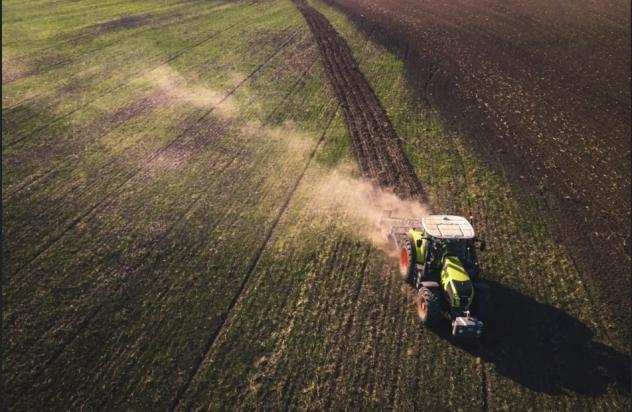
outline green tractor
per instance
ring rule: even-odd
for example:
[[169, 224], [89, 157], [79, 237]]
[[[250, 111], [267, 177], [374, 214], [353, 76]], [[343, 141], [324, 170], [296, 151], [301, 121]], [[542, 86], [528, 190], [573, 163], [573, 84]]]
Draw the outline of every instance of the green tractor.
[[442, 319], [448, 318], [451, 322], [453, 336], [467, 338], [476, 338], [482, 336], [490, 305], [490, 289], [480, 278], [480, 271], [476, 256], [476, 245], [482, 252], [485, 243], [476, 238], [471, 224], [463, 217], [447, 215], [432, 215], [421, 219], [387, 219], [390, 227], [389, 237], [399, 252], [399, 266], [402, 274], [417, 291], [417, 305], [419, 317], [424, 325], [434, 326]]

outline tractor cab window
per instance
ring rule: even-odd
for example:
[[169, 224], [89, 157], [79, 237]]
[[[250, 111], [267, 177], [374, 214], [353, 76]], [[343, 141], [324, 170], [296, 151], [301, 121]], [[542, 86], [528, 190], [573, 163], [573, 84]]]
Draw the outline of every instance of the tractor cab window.
[[446, 254], [451, 255], [458, 257], [462, 260], [468, 256], [468, 249], [466, 241], [459, 239], [451, 239], [446, 242]]
[[450, 239], [445, 241], [445, 246], [444, 250], [446, 255], [456, 256], [465, 264], [472, 263], [475, 259], [473, 248], [473, 245], [470, 239]]
[[439, 265], [441, 262], [443, 257], [447, 255], [456, 257], [469, 269], [475, 265], [476, 258], [473, 243], [471, 239], [435, 239], [430, 240], [428, 249], [427, 260], [432, 265]]

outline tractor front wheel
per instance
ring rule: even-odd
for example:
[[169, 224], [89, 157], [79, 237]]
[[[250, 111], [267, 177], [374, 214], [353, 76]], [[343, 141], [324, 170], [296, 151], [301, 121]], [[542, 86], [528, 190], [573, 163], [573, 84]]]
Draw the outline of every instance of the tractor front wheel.
[[429, 289], [423, 286], [418, 293], [418, 315], [423, 324], [430, 326], [435, 325], [440, 316], [440, 303], [438, 297]]
[[415, 264], [416, 262], [414, 250], [412, 242], [410, 240], [406, 240], [400, 251], [400, 257], [399, 261], [400, 271], [401, 275], [407, 279], [405, 280], [411, 284], [414, 284], [415, 280]]

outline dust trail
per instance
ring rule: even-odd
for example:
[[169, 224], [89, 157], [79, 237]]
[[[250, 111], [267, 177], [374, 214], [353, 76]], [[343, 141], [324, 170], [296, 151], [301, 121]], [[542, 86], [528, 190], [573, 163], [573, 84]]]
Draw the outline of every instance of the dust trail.
[[[214, 90], [204, 86], [202, 81], [198, 79], [186, 78], [170, 67], [166, 65], [158, 68], [144, 76], [141, 80], [147, 82], [157, 89], [161, 91], [174, 101], [202, 108], [214, 108], [213, 113], [225, 119], [233, 118], [238, 115], [238, 110], [235, 101], [232, 97], [225, 99], [225, 91]], [[233, 74], [233, 83], [237, 84], [244, 77], [239, 74]]]
[[353, 167], [349, 165], [345, 165], [327, 173], [320, 177], [314, 186], [310, 200], [310, 208], [320, 214], [339, 215], [356, 235], [371, 242], [374, 246], [391, 256], [394, 251], [388, 239], [389, 226], [382, 220], [390, 214], [392, 217], [405, 218], [420, 218], [429, 214], [430, 210], [429, 206], [419, 201], [403, 199], [388, 189], [382, 188], [367, 179], [355, 177]]
[[[381, 221], [389, 212], [393, 217], [412, 218], [419, 218], [429, 214], [429, 206], [420, 201], [403, 199], [388, 188], [382, 188], [369, 179], [358, 177], [357, 166], [347, 163], [332, 170], [320, 167], [313, 178], [313, 182], [309, 188], [304, 206], [308, 214], [314, 219], [321, 219], [326, 216], [334, 216], [353, 234], [369, 241], [376, 247], [390, 255], [394, 252], [387, 238], [389, 227]], [[176, 101], [201, 107], [214, 107], [214, 113], [224, 120], [234, 121], [239, 119], [239, 110], [235, 101], [231, 100], [218, 104], [223, 97], [223, 93], [207, 88], [195, 79], [185, 78], [174, 70], [168, 67], [162, 67], [143, 79]], [[279, 155], [297, 159], [304, 158], [313, 149], [314, 139], [309, 132], [301, 130], [297, 124], [290, 120], [275, 126], [268, 125], [258, 120], [250, 120], [240, 125], [240, 135], [245, 136], [254, 136], [269, 143], [278, 145]], [[239, 81], [239, 74], [234, 74], [234, 80]]]
[[[359, 176], [358, 165], [348, 162], [331, 169], [321, 165], [314, 168], [311, 173], [309, 186], [303, 188], [301, 207], [310, 220], [325, 222], [335, 219], [337, 224], [354, 235], [369, 241], [376, 247], [391, 256], [394, 251], [388, 241], [389, 226], [382, 220], [389, 215], [399, 218], [420, 218], [430, 214], [430, 207], [421, 201], [410, 199], [404, 199], [388, 188], [382, 188], [373, 181]], [[294, 122], [287, 121], [278, 126], [268, 126], [256, 121], [251, 121], [242, 126], [241, 133], [255, 135], [271, 143], [279, 145], [280, 152], [284, 157], [301, 158], [305, 157], [313, 147], [314, 141], [310, 134], [300, 130]]]
[[309, 154], [313, 148], [314, 142], [314, 138], [307, 132], [301, 131], [299, 127], [291, 120], [285, 120], [282, 124], [274, 126], [267, 125], [258, 120], [252, 120], [242, 125], [240, 132], [244, 135], [256, 136], [276, 145], [285, 157], [295, 159], [303, 158]]

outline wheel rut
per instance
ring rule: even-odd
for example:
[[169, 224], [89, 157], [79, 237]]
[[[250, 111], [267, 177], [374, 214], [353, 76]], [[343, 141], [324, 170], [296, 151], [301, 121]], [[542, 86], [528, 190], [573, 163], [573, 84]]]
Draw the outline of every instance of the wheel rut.
[[[353, 149], [363, 176], [382, 187], [390, 189], [403, 198], [414, 199], [427, 204], [427, 199], [421, 183], [415, 173], [403, 149], [401, 142], [377, 96], [360, 70], [350, 49], [344, 40], [323, 15], [302, 0], [292, 0], [304, 17], [319, 47], [326, 74], [342, 109]], [[481, 367], [482, 409], [488, 410], [488, 379], [484, 363]], [[433, 81], [438, 73], [437, 69], [431, 76]]]
[[426, 198], [423, 188], [405, 154], [400, 140], [379, 100], [359, 68], [349, 47], [323, 15], [302, 0], [293, 0], [298, 9], [304, 17], [318, 45], [327, 77], [341, 106], [355, 156], [362, 174], [366, 178], [373, 181], [381, 187], [390, 189], [403, 198], [414, 199], [424, 202]]
[[298, 175], [285, 199], [284, 203], [276, 214], [275, 218], [264, 239], [252, 258], [246, 270], [245, 275], [241, 282], [240, 286], [227, 308], [219, 318], [217, 326], [214, 331], [208, 338], [202, 351], [191, 368], [184, 384], [179, 387], [172, 401], [169, 411], [173, 411], [183, 409], [190, 410], [191, 406], [182, 407], [183, 399], [200, 369], [205, 359], [206, 359], [229, 322], [233, 311], [236, 306], [243, 297], [249, 280], [257, 268], [264, 253], [271, 241], [278, 225], [282, 217], [287, 210], [296, 192], [312, 162], [318, 150], [325, 140], [328, 131], [339, 108], [336, 107], [331, 113], [324, 129], [318, 141], [311, 151], [305, 165], [302, 170]]
[[[82, 213], [76, 216], [58, 232], [49, 236], [49, 237], [37, 251], [32, 255], [27, 262], [12, 273], [11, 278], [22, 278], [29, 267], [34, 262], [44, 253], [59, 241], [73, 228], [82, 220], [106, 205], [117, 195], [124, 189], [127, 184], [135, 178], [142, 175], [143, 169], [140, 167], [128, 173], [120, 183], [113, 187], [112, 191], [100, 199]], [[194, 115], [195, 119], [172, 139], [165, 145], [148, 156], [145, 161], [145, 165], [151, 163], [162, 154], [171, 150], [193, 130], [196, 124], [200, 123], [210, 115], [216, 107], [222, 104], [229, 98], [243, 85], [250, 80], [260, 71], [277, 55], [287, 46], [294, 41], [299, 32], [297, 31], [292, 34], [272, 53], [246, 77], [239, 82], [225, 94], [219, 102], [207, 109], [203, 109], [201, 112]]]

